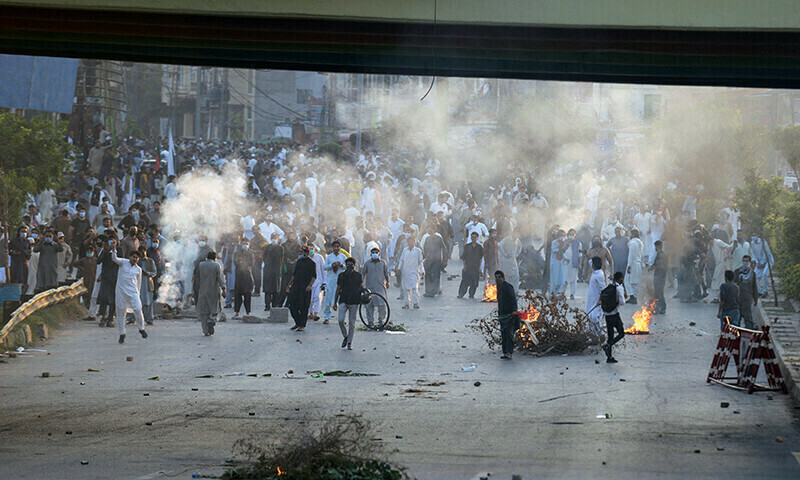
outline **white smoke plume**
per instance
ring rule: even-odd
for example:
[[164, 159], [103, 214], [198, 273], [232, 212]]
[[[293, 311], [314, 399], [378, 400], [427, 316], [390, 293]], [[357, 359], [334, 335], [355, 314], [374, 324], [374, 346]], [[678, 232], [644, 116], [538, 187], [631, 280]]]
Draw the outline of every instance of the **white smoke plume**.
[[169, 239], [161, 249], [165, 262], [165, 267], [159, 294], [163, 302], [173, 306], [180, 304], [182, 300], [181, 287], [184, 295], [191, 292], [191, 281], [194, 263], [197, 257], [199, 248], [197, 242], [198, 237], [204, 235], [208, 237], [208, 245], [214, 246], [224, 235], [235, 231], [241, 228], [240, 221], [241, 215], [248, 210], [245, 195], [246, 178], [237, 161], [231, 161], [226, 163], [221, 174], [208, 169], [201, 169], [186, 173], [176, 180], [179, 196], [162, 206], [162, 222], [164, 226], [164, 234]]

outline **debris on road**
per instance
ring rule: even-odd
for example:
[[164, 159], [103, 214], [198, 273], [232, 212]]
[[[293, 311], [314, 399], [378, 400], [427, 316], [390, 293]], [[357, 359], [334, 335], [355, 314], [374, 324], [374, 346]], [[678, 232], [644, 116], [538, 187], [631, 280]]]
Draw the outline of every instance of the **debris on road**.
[[131, 362], [135, 359], [134, 358], [133, 356], [128, 356], [127, 358], [126, 356], [126, 361]]
[[88, 461], [84, 460], [80, 461], [80, 464], [83, 465], [88, 465], [89, 463]]
[[98, 369], [93, 368], [89, 368], [88, 367], [87, 372], [100, 372], [100, 370]]
[[721, 402], [720, 407], [723, 408], [727, 408], [729, 407], [729, 403], [727, 402]]
[[608, 413], [604, 413], [600, 414], [597, 414], [596, 417], [598, 419], [607, 419], [612, 418], [612, 415]]
[[160, 380], [159, 376], [155, 376], [153, 377], [149, 377], [148, 380], [152, 380], [156, 381]]
[[474, 384], [475, 387], [479, 387], [481, 386], [481, 382], [480, 381], [476, 381]]
[[477, 366], [475, 363], [473, 363], [468, 366], [464, 366], [460, 369], [464, 372], [472, 372], [476, 370]]
[[50, 376], [50, 372], [42, 372], [41, 377], [44, 378], [49, 378]]

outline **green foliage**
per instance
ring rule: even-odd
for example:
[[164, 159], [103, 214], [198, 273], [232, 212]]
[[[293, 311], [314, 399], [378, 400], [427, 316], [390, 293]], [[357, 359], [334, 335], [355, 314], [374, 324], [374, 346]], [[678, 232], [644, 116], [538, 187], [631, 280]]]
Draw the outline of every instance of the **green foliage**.
[[127, 137], [128, 136], [133, 136], [139, 138], [144, 138], [145, 134], [135, 119], [132, 118], [127, 120], [124, 131], [123, 132], [123, 136]]
[[71, 147], [64, 140], [64, 124], [53, 126], [52, 122], [44, 116], [37, 117], [31, 120], [22, 119], [11, 113], [1, 113], [0, 118], [0, 213], [6, 222], [15, 224], [24, 206], [26, 195], [35, 194], [49, 188], [55, 188], [62, 178], [62, 174], [68, 163], [66, 158]]
[[800, 264], [800, 197], [793, 195], [787, 195], [788, 198], [779, 213], [770, 217], [769, 229], [772, 233], [774, 247], [776, 258], [776, 268], [779, 272], [783, 273]]
[[800, 264], [797, 264], [789, 268], [784, 269], [781, 275], [782, 282], [780, 290], [784, 294], [793, 299], [800, 301]]
[[776, 129], [773, 136], [774, 145], [777, 150], [784, 155], [787, 162], [794, 171], [797, 171], [800, 166], [800, 126], [796, 125], [791, 125], [786, 127]]
[[317, 431], [304, 430], [287, 433], [285, 440], [282, 444], [270, 444], [263, 448], [255, 439], [239, 440], [234, 447], [235, 451], [246, 458], [244, 465], [227, 470], [221, 478], [227, 480], [248, 479], [273, 480], [400, 480], [408, 477], [403, 472], [386, 462], [374, 459], [380, 455], [380, 445], [370, 438], [371, 425], [359, 416], [335, 416], [324, 422]]
[[319, 150], [320, 153], [329, 155], [337, 159], [341, 156], [342, 146], [335, 142], [328, 142], [320, 145]]
[[782, 187], [782, 180], [777, 178], [764, 179], [758, 175], [754, 169], [750, 169], [744, 177], [742, 186], [735, 189], [735, 206], [740, 213], [740, 219], [746, 234], [751, 233], [763, 237], [768, 231], [767, 227], [771, 219], [780, 213], [780, 208], [785, 200], [788, 193]]
[[231, 116], [230, 123], [230, 131], [229, 135], [232, 140], [237, 141], [244, 141], [246, 136], [245, 128], [246, 124], [244, 114], [241, 112], [237, 112]]

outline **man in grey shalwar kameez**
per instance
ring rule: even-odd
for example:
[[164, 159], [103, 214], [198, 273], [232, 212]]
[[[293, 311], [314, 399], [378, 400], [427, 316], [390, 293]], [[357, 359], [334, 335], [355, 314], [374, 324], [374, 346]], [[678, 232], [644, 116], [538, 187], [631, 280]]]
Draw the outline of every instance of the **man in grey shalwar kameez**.
[[36, 277], [36, 283], [35, 292], [38, 293], [56, 287], [58, 284], [57, 276], [58, 262], [58, 253], [62, 251], [64, 247], [59, 243], [54, 241], [52, 232], [47, 232], [44, 237], [37, 242], [33, 248], [34, 253], [39, 253], [39, 262]]
[[629, 253], [629, 249], [628, 245], [629, 241], [628, 237], [622, 235], [622, 227], [615, 227], [615, 236], [608, 240], [606, 246], [610, 251], [614, 266], [615, 273], [618, 272], [627, 273], [627, 264]]
[[220, 298], [225, 296], [226, 290], [226, 285], [221, 266], [216, 261], [216, 253], [212, 251], [207, 254], [207, 259], [198, 265], [198, 296], [196, 305], [198, 316], [201, 322], [203, 332], [207, 337], [214, 334], [215, 319], [220, 310]]
[[[387, 295], [386, 290], [390, 283], [390, 276], [388, 267], [385, 261], [380, 258], [380, 249], [374, 246], [370, 253], [370, 259], [366, 261], [362, 269], [362, 274], [365, 286], [369, 291], [382, 295], [385, 299]], [[382, 326], [386, 315], [386, 303], [382, 300], [372, 297], [371, 301], [365, 306], [368, 325], [372, 327], [374, 320], [374, 311], [377, 303], [378, 311], [378, 325]]]
[[142, 270], [142, 276], [140, 288], [140, 297], [142, 305], [142, 310], [146, 325], [153, 325], [154, 318], [153, 313], [154, 295], [152, 279], [156, 275], [157, 271], [155, 263], [153, 259], [147, 257], [147, 250], [142, 245], [138, 250], [140, 257], [139, 265]]

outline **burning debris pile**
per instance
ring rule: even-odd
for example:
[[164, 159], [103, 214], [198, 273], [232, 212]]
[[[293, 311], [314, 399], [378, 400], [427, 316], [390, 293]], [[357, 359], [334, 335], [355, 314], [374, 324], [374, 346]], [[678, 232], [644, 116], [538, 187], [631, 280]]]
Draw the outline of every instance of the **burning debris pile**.
[[492, 285], [487, 282], [485, 286], [484, 293], [484, 297], [481, 302], [497, 302], [497, 285]]
[[[562, 296], [552, 296], [528, 290], [522, 303], [528, 305], [520, 313], [520, 326], [515, 338], [515, 348], [539, 356], [551, 354], [578, 353], [601, 344], [604, 337], [591, 323], [584, 311], [570, 306]], [[490, 349], [500, 348], [501, 342], [500, 326], [496, 316], [496, 311], [492, 311], [488, 316], [475, 319], [467, 326], [484, 337]]]
[[632, 316], [634, 323], [632, 326], [625, 330], [625, 333], [630, 334], [649, 334], [649, 326], [655, 311], [655, 300], [646, 305], [642, 306], [643, 307]]

